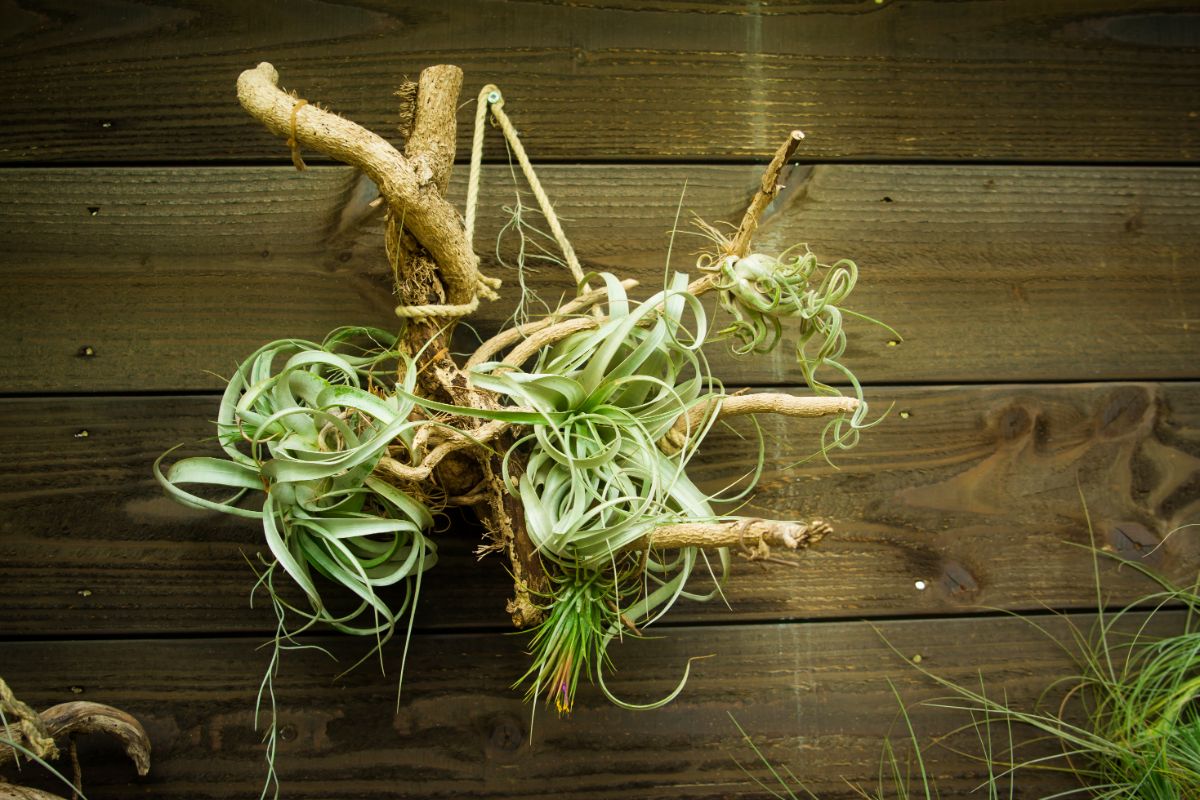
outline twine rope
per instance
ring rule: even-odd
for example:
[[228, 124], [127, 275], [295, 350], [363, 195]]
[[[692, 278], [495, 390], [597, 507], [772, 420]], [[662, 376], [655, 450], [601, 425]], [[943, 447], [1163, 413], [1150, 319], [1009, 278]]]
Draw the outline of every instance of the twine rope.
[[58, 757], [58, 748], [52, 737], [48, 735], [38, 714], [29, 706], [15, 697], [4, 680], [0, 678], [0, 710], [7, 721], [6, 727], [13, 727], [26, 742], [29, 750], [40, 758], [49, 760]]
[[465, 225], [468, 245], [474, 253], [473, 239], [481, 175], [481, 165], [486, 118], [488, 112], [489, 98], [494, 94], [499, 97], [499, 89], [491, 84], [483, 86], [478, 96], [474, 126], [465, 213]]
[[475, 214], [474, 205], [477, 201], [479, 176], [483, 137], [483, 123], [487, 109], [502, 131], [511, 150], [514, 154], [557, 243], [562, 251], [568, 268], [576, 282], [577, 290], [582, 293], [589, 291], [582, 268], [574, 249], [564, 232], [550, 200], [535, 172], [516, 130], [504, 109], [504, 97], [497, 87], [489, 84], [480, 92], [477, 112], [472, 155], [471, 176], [468, 187], [467, 214], [468, 238], [472, 237]]
[[301, 156], [299, 144], [297, 138], [297, 115], [300, 109], [309, 102], [305, 99], [297, 99], [297, 102], [292, 107], [290, 119], [290, 135], [286, 143], [290, 150], [292, 162], [295, 167], [298, 171], [303, 171], [307, 168]]

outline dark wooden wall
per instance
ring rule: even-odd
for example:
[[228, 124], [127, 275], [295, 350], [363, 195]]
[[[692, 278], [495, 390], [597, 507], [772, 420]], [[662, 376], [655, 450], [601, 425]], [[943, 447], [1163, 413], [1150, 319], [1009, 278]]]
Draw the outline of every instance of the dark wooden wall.
[[[831, 517], [838, 535], [788, 568], [737, 562], [726, 607], [680, 604], [654, 640], [615, 647], [614, 690], [632, 699], [654, 699], [675, 682], [687, 657], [704, 653], [682, 698], [657, 713], [621, 712], [587, 687], [569, 720], [541, 711], [529, 745], [529, 709], [509, 686], [523, 671], [522, 638], [507, 633], [503, 565], [471, 557], [477, 532], [462, 526], [441, 536], [442, 561], [427, 583], [398, 713], [394, 706], [399, 647], [388, 648], [386, 677], [371, 663], [338, 680], [339, 666], [311, 652], [287, 653], [278, 683], [285, 797], [761, 797], [731, 758], [745, 755], [727, 711], [825, 798], [850, 797], [846, 781], [869, 781], [896, 708], [887, 679], [911, 702], [938, 692], [884, 645], [878, 633], [937, 673], [1029, 701], [1070, 665], [1067, 655], [1033, 627], [997, 611], [1035, 612], [1056, 636], [1091, 622], [1096, 603], [1080, 491], [1102, 544], [1182, 581], [1196, 576], [1200, 547], [1188, 531], [1161, 540], [1200, 511], [1200, 33], [1200, 9], [1185, 0], [843, 0], [765, 3], [605, 0], [581, 2], [229, 2], [12, 0], [0, 6], [0, 356], [5, 364], [0, 532], [0, 675], [35, 706], [77, 697], [120, 705], [141, 717], [155, 742], [153, 775], [142, 781], [102, 743], [85, 748], [89, 797], [226, 798], [255, 796], [264, 772], [251, 712], [272, 624], [266, 609], [247, 607], [252, 576], [243, 558], [263, 547], [254, 524], [185, 510], [161, 496], [149, 462], [176, 442], [203, 450], [222, 374], [262, 341], [355, 323], [392, 325], [378, 220], [354, 223], [370, 194], [350, 169], [326, 163], [296, 174], [283, 144], [243, 114], [233, 94], [236, 75], [263, 59], [275, 63], [286, 85], [382, 133], [395, 128], [394, 85], [429, 64], [453, 62], [466, 70], [465, 101], [486, 81], [498, 83], [586, 266], [656, 280], [684, 179], [687, 207], [710, 220], [738, 218], [765, 160], [792, 126], [808, 132], [782, 208], [763, 225], [763, 247], [806, 241], [822, 258], [855, 257], [863, 273], [853, 308], [889, 321], [907, 336], [898, 347], [869, 325], [852, 329], [851, 363], [878, 407], [896, 409], [833, 469], [818, 462], [781, 469], [813, 449], [817, 426], [771, 424], [771, 463], [755, 507], [762, 515]], [[786, 354], [750, 362], [713, 356], [726, 384], [796, 387], [800, 376]], [[482, 242], [497, 231], [513, 188], [498, 135], [488, 144]], [[926, 755], [946, 797], [977, 784], [981, 765], [936, 747]], [[750, 459], [732, 439], [712, 447], [696, 471], [712, 487], [742, 473]], [[1100, 564], [1105, 597], [1118, 604], [1149, 589], [1133, 570]], [[946, 711], [913, 711], [922, 736], [944, 733], [966, 721]], [[507, 316], [512, 290], [483, 314], [486, 332]], [[362, 653], [361, 642], [327, 641], [344, 663]], [[1035, 796], [1053, 783], [1029, 781], [1018, 795]]]

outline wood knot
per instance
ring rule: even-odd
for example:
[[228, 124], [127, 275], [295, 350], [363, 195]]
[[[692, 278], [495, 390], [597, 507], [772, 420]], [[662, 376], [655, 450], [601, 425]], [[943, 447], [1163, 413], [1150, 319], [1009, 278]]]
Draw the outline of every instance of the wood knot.
[[948, 560], [942, 563], [941, 585], [950, 597], [956, 600], [963, 601], [971, 600], [979, 593], [980, 587], [973, 575], [964, 565], [955, 560]]
[[1108, 439], [1118, 438], [1136, 430], [1153, 415], [1154, 407], [1150, 391], [1146, 387], [1129, 385], [1116, 388], [1107, 395], [1096, 411], [1095, 422], [1097, 436]]
[[1016, 441], [1029, 435], [1033, 427], [1033, 417], [1027, 408], [1019, 405], [1012, 405], [1002, 410], [995, 418], [993, 424], [997, 437], [1002, 441]]

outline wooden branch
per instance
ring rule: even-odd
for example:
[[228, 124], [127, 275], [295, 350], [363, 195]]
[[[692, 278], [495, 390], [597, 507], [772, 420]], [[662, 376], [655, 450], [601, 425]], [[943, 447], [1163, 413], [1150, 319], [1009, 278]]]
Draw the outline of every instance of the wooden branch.
[[743, 395], [712, 397], [690, 407], [686, 413], [680, 415], [672, 427], [659, 443], [664, 452], [671, 454], [683, 448], [689, 439], [702, 430], [706, 422], [715, 411], [718, 420], [741, 415], [768, 413], [801, 418], [811, 418], [853, 412], [861, 405], [856, 398], [835, 396], [801, 396], [779, 393], [756, 393]]
[[[121, 742], [126, 753], [134, 763], [139, 775], [146, 775], [149, 771], [151, 746], [145, 730], [135, 718], [127, 713], [113, 707], [91, 702], [75, 701], [53, 706], [39, 714], [41, 725], [49, 736], [57, 741], [73, 734], [102, 733], [113, 736]], [[15, 752], [8, 746], [0, 745], [0, 765], [15, 758]]]
[[436, 65], [424, 69], [419, 76], [413, 111], [413, 122], [405, 148], [405, 155], [415, 172], [418, 182], [423, 186], [433, 183], [442, 197], [446, 196], [455, 156], [457, 125], [456, 119], [457, 101], [461, 90], [463, 74], [459, 67], [451, 65]]
[[545, 347], [578, 332], [598, 328], [607, 317], [598, 319], [594, 317], [578, 317], [565, 320], [541, 331], [535, 333], [515, 347], [505, 357], [502, 363], [511, 367], [518, 367]]
[[805, 523], [745, 518], [726, 522], [700, 523], [683, 523], [658, 527], [626, 550], [641, 550], [651, 547], [662, 549], [689, 547], [714, 548], [743, 546], [763, 554], [762, 545], [795, 550], [811, 547], [833, 531], [831, 526], [823, 520], [816, 519]]
[[780, 175], [786, 163], [793, 155], [804, 135], [801, 130], [793, 130], [786, 141], [780, 147], [764, 172], [759, 187], [751, 201], [736, 232], [728, 245], [728, 254], [742, 259], [749, 252], [751, 240], [757, 228], [762, 213], [783, 187], [779, 183]]
[[[504, 364], [511, 367], [518, 367], [543, 348], [553, 344], [577, 332], [598, 327], [608, 320], [608, 316], [560, 319], [561, 314], [557, 312], [546, 319], [551, 322], [539, 321], [521, 329], [527, 337], [502, 360]], [[694, 296], [699, 296], [716, 287], [716, 275], [707, 275], [690, 283], [686, 291]], [[663, 307], [661, 303], [656, 310], [646, 315], [640, 324], [646, 325], [652, 323]], [[520, 337], [511, 335], [506, 331], [503, 335], [512, 341]], [[492, 339], [484, 346], [492, 349]], [[590, 295], [582, 295], [576, 300], [582, 300]], [[597, 289], [592, 292], [605, 292], [605, 289]], [[476, 361], [473, 356], [470, 363]]]
[[[441, 136], [428, 140], [417, 140], [415, 128], [409, 144], [413, 151], [425, 155], [430, 168], [430, 182], [423, 183], [411, 163], [384, 139], [354, 123], [310, 104], [297, 107], [300, 101], [278, 88], [278, 73], [271, 64], [264, 62], [242, 73], [237, 84], [239, 101], [249, 114], [260, 121], [274, 134], [294, 138], [298, 145], [316, 150], [363, 170], [376, 184], [389, 205], [436, 261], [447, 289], [447, 301], [452, 304], [468, 303], [475, 299], [483, 282], [475, 256], [468, 245], [462, 221], [456, 209], [438, 193], [433, 165], [439, 159]], [[436, 109], [425, 109], [425, 133], [437, 120], [444, 124], [444, 112]], [[429, 79], [437, 86], [446, 85], [447, 73], [440, 73]]]
[[[580, 295], [542, 319], [504, 330], [482, 344], [466, 363], [465, 369], [469, 370], [491, 360], [501, 351], [559, 322], [569, 315], [579, 313], [607, 300], [607, 288], [599, 288]], [[621, 280], [621, 286], [628, 291], [639, 286], [639, 281], [632, 279]]]
[[409, 481], [422, 481], [428, 479], [437, 465], [452, 453], [472, 447], [479, 446], [493, 439], [508, 428], [510, 423], [502, 420], [493, 420], [472, 431], [453, 431], [449, 440], [441, 443], [428, 453], [417, 466], [410, 466], [398, 460], [386, 456], [381, 459], [376, 469], [382, 474]]

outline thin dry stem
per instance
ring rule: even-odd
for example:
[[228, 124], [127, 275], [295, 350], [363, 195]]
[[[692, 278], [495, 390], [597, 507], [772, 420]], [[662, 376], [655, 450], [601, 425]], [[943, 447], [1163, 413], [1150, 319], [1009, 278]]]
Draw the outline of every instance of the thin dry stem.
[[[580, 313], [607, 299], [607, 288], [599, 288], [585, 293], [575, 298], [544, 318], [502, 331], [482, 344], [466, 363], [465, 369], [469, 370], [493, 359], [496, 354], [524, 339], [548, 328], [570, 315]], [[637, 287], [639, 282], [633, 279], [621, 280], [621, 286], [627, 291]]]
[[419, 481], [427, 480], [437, 465], [450, 454], [467, 448], [479, 446], [493, 439], [509, 427], [510, 423], [500, 420], [493, 420], [472, 431], [448, 431], [450, 439], [438, 445], [424, 457], [419, 465], [411, 466], [391, 457], [383, 457], [377, 467], [380, 472], [402, 480]]
[[502, 364], [511, 367], [519, 367], [526, 361], [546, 347], [574, 333], [599, 327], [605, 318], [598, 319], [593, 317], [578, 317], [561, 322], [532, 335], [517, 346], [503, 359]]
[[779, 183], [780, 174], [787, 162], [793, 155], [804, 135], [801, 130], [792, 130], [787, 139], [780, 147], [764, 172], [759, 187], [751, 201], [736, 232], [729, 243], [727, 253], [741, 259], [749, 252], [751, 241], [757, 229], [762, 213], [783, 187]]

